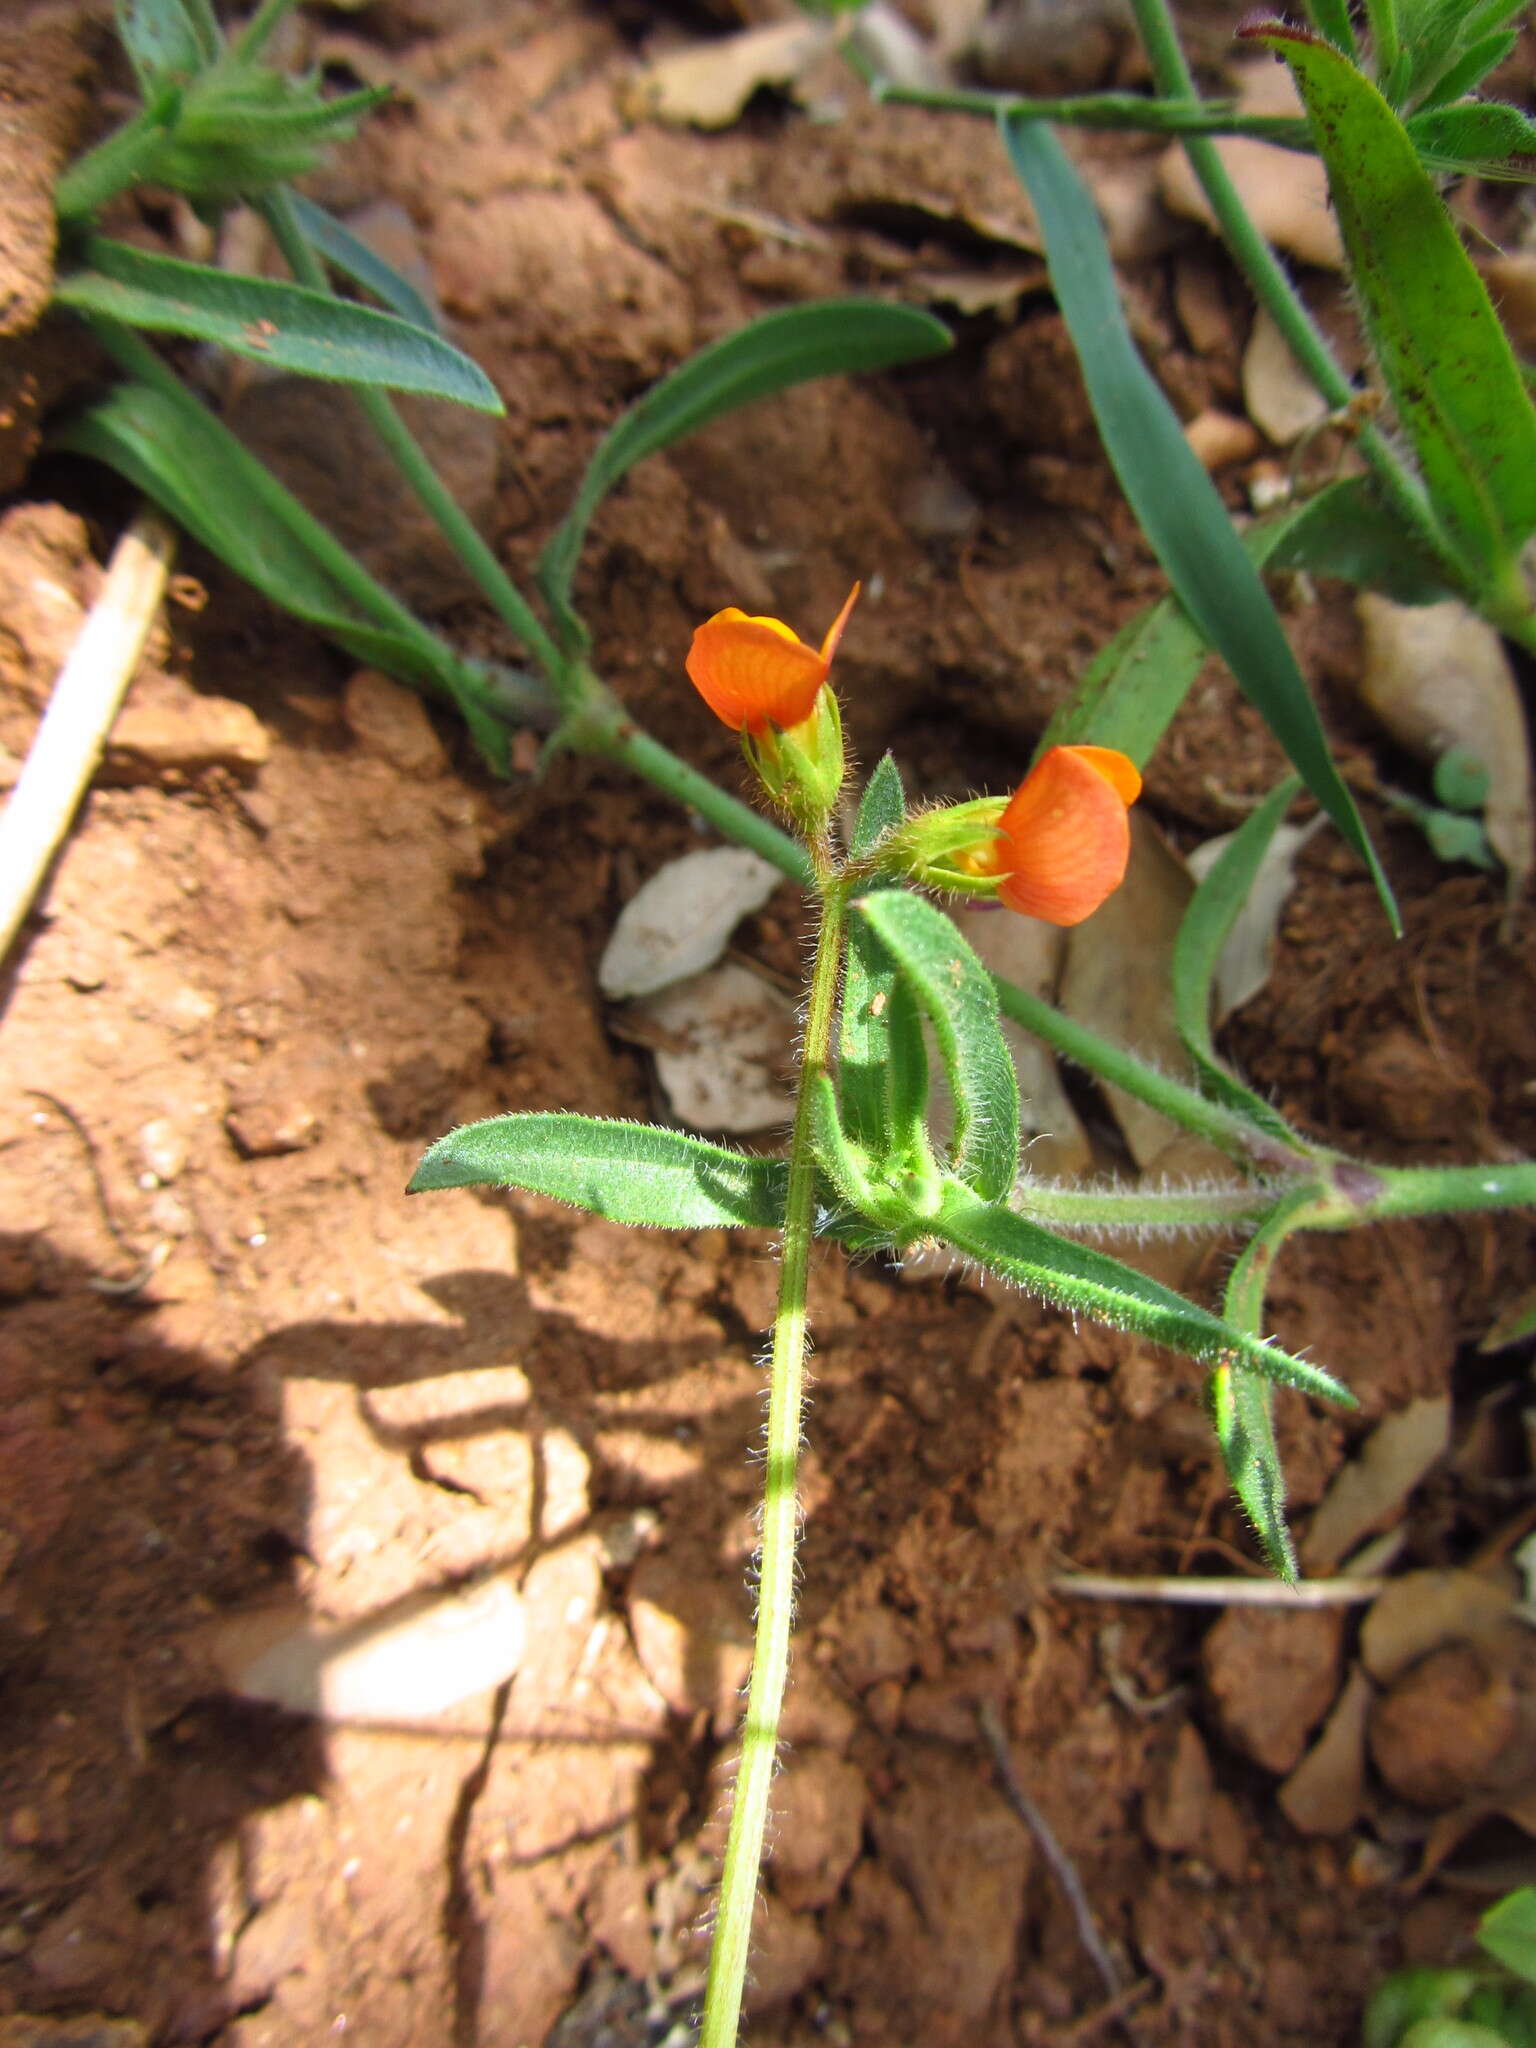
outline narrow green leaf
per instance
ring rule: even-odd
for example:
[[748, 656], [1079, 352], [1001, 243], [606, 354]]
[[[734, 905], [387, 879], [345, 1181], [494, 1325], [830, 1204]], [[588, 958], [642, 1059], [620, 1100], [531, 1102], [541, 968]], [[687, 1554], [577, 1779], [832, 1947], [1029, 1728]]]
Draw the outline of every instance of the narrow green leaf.
[[1536, 152], [1536, 124], [1521, 109], [1499, 102], [1465, 101], [1409, 115], [1405, 125], [1421, 164], [1435, 175], [1476, 175], [1529, 182], [1531, 170], [1513, 160]]
[[132, 382], [116, 385], [88, 409], [66, 420], [52, 435], [54, 444], [105, 463], [134, 484], [263, 596], [373, 667], [454, 700], [485, 757], [505, 774], [510, 736], [426, 629], [405, 631], [409, 616], [354, 561], [346, 583], [325, 568], [327, 554], [341, 549], [294, 497], [189, 392], [174, 400], [167, 392]]
[[854, 903], [854, 921], [865, 920], [894, 958], [903, 978], [931, 1028], [950, 1081], [956, 1111], [950, 1165], [956, 1176], [985, 1199], [999, 1199], [1011, 1190], [1019, 1166], [1019, 1101], [1016, 1071], [999, 1027], [997, 997], [990, 977], [951, 920], [929, 902], [904, 890], [880, 890]]
[[1493, 1957], [1526, 1983], [1536, 1984], [1536, 1888], [1528, 1886], [1509, 1893], [1484, 1915], [1476, 1931], [1479, 1944]]
[[839, 1028], [838, 1083], [842, 1117], [850, 1136], [879, 1168], [886, 1169], [927, 1149], [923, 1121], [928, 1092], [927, 1057], [915, 1002], [891, 952], [866, 920], [853, 918], [848, 929]]
[[[1424, 94], [1418, 112], [1422, 114], [1445, 107], [1476, 90], [1484, 78], [1511, 55], [1518, 42], [1518, 31], [1508, 30], [1491, 34], [1469, 45], [1455, 63], [1431, 89]], [[1410, 116], [1408, 124], [1412, 133], [1416, 116]]]
[[460, 1128], [431, 1145], [408, 1185], [410, 1193], [480, 1185], [518, 1187], [620, 1223], [675, 1229], [726, 1227], [782, 1228], [788, 1173], [787, 1162], [750, 1156], [679, 1132], [649, 1125], [563, 1113], [506, 1114]]
[[185, 335], [216, 344], [272, 368], [341, 382], [381, 386], [446, 398], [490, 414], [504, 411], [493, 386], [478, 366], [448, 343], [391, 314], [285, 282], [237, 276], [180, 259], [147, 253], [98, 236], [84, 241], [80, 266], [59, 275], [54, 297], [75, 310], [107, 316], [131, 327]]
[[1433, 182], [1418, 161], [1413, 141], [1381, 94], [1332, 47], [1273, 20], [1245, 26], [1240, 33], [1279, 52], [1296, 77], [1323, 163], [1366, 330], [1402, 427], [1414, 450], [1439, 525], [1478, 589], [1509, 578], [1522, 544], [1536, 529], [1536, 417], [1500, 323]]
[[1191, 898], [1177, 933], [1170, 971], [1176, 1025], [1199, 1071], [1201, 1090], [1284, 1143], [1295, 1143], [1295, 1134], [1270, 1105], [1229, 1071], [1217, 1055], [1210, 1027], [1211, 992], [1222, 949], [1251, 889], [1268, 847], [1297, 791], [1297, 778], [1290, 778], [1275, 789], [1234, 834]]
[[1414, 1968], [1393, 1973], [1372, 1993], [1363, 2019], [1361, 2035], [1362, 2048], [1401, 2048], [1411, 2031], [1442, 2016], [1459, 2012], [1478, 1983], [1478, 1975], [1467, 1969]]
[[216, 47], [209, 48], [198, 19], [178, 0], [115, 0], [115, 23], [143, 97], [147, 98], [167, 79], [185, 83], [219, 55]]
[[287, 199], [300, 230], [310, 245], [328, 264], [375, 297], [388, 311], [429, 334], [442, 333], [434, 310], [408, 280], [347, 228], [334, 215], [295, 191]]
[[1286, 1519], [1284, 1474], [1273, 1429], [1273, 1384], [1252, 1370], [1222, 1363], [1213, 1370], [1207, 1386], [1208, 1409], [1229, 1482], [1248, 1517], [1271, 1568], [1289, 1583], [1296, 1583], [1299, 1571]]
[[1278, 1382], [1351, 1408], [1358, 1404], [1327, 1372], [1243, 1333], [1154, 1280], [1093, 1247], [1055, 1235], [1000, 1204], [982, 1201], [969, 1189], [953, 1179], [947, 1182], [932, 1232], [958, 1250], [1052, 1304], [1140, 1334], [1213, 1365], [1237, 1361]]
[[1307, 14], [1316, 30], [1352, 58], [1357, 57], [1357, 46], [1347, 0], [1305, 0]]
[[871, 1162], [861, 1146], [851, 1141], [840, 1120], [836, 1091], [828, 1075], [820, 1074], [811, 1083], [811, 1134], [817, 1165], [838, 1202], [850, 1212], [872, 1222], [883, 1235], [888, 1235], [893, 1225], [899, 1226], [903, 1219], [903, 1205], [871, 1178]]
[[1444, 581], [1439, 567], [1376, 492], [1368, 475], [1337, 480], [1301, 503], [1256, 524], [1244, 538], [1252, 554], [1259, 542], [1264, 550], [1254, 558], [1273, 571], [1298, 570], [1336, 577], [1380, 592], [1399, 604], [1436, 604], [1455, 594]]
[[1030, 195], [1040, 222], [1054, 294], [1071, 333], [1105, 447], [1134, 512], [1185, 609], [1269, 724], [1308, 786], [1368, 867], [1396, 929], [1399, 920], [1389, 887], [1327, 746], [1320, 722], [1272, 604], [1210, 478], [1190, 449], [1175, 414], [1136, 350], [1123, 313], [1104, 236], [1091, 197], [1055, 137], [1042, 126], [1004, 118], [1001, 132], [1014, 168]]
[[948, 349], [953, 338], [943, 324], [919, 309], [872, 299], [852, 298], [796, 306], [768, 313], [694, 356], [655, 386], [604, 436], [590, 462], [572, 510], [547, 547], [539, 567], [539, 583], [568, 626], [581, 633], [567, 602], [588, 525], [602, 499], [637, 461], [670, 445], [738, 407], [816, 377], [877, 371]]
[[871, 776], [861, 799], [850, 848], [852, 857], [857, 860], [867, 857], [885, 834], [896, 829], [906, 817], [905, 795], [899, 771], [892, 755], [888, 751], [881, 759]]
[[[1176, 598], [1170, 595], [1134, 617], [1098, 652], [1070, 697], [1051, 719], [1036, 753], [1058, 744], [1098, 744], [1117, 748], [1143, 766], [1194, 684], [1210, 651], [1209, 641]], [[1361, 476], [1335, 481], [1308, 499], [1256, 522], [1242, 537], [1242, 546], [1257, 569], [1305, 570], [1367, 585], [1402, 603], [1431, 603], [1450, 595], [1436, 568]]]

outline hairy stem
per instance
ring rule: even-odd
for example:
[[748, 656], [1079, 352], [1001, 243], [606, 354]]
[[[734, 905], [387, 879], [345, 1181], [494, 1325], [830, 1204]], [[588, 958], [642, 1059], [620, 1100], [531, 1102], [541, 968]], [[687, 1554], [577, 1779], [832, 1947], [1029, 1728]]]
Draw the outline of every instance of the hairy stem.
[[847, 886], [832, 876], [829, 850], [824, 841], [810, 851], [823, 902], [810, 988], [790, 1156], [778, 1307], [773, 1335], [756, 1633], [742, 1745], [704, 2001], [700, 2048], [735, 2048], [790, 1653], [798, 1508], [796, 1477], [801, 1432], [807, 1333], [807, 1285], [814, 1221], [816, 1173], [812, 1129], [813, 1084], [828, 1071], [846, 918]]
[[1218, 1230], [1261, 1224], [1280, 1197], [1277, 1190], [1255, 1184], [1199, 1189], [1078, 1185], [1066, 1186], [1025, 1179], [1018, 1191], [1016, 1207], [1033, 1222], [1060, 1230], [1117, 1233], [1168, 1230]]

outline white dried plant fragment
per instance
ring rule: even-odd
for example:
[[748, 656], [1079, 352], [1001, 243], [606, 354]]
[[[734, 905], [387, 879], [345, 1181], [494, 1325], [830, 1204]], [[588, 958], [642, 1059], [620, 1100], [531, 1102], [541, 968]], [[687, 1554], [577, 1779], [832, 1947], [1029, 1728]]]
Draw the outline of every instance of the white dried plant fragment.
[[597, 973], [602, 994], [614, 1000], [647, 995], [704, 971], [719, 958], [739, 921], [763, 906], [782, 877], [773, 865], [744, 848], [722, 847], [693, 851], [664, 866], [641, 887], [621, 912]]

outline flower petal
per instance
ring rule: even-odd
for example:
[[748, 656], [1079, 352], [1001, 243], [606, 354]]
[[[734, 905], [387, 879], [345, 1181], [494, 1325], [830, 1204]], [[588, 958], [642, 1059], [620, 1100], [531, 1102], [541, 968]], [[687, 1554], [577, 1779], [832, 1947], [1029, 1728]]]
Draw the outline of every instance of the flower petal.
[[1128, 756], [1116, 749], [1086, 745], [1064, 749], [1091, 765], [1109, 781], [1127, 806], [1133, 804], [1141, 794], [1142, 778], [1138, 769]]
[[686, 665], [688, 675], [712, 711], [732, 729], [759, 733], [770, 721], [782, 729], [801, 723], [810, 713], [830, 667], [830, 658], [805, 645], [779, 620], [749, 616], [736, 607], [728, 607], [695, 630]]
[[[1127, 758], [1104, 748], [1056, 747], [1043, 756], [1010, 801], [998, 826], [1002, 844], [1000, 866], [1011, 869], [998, 892], [1003, 902], [1023, 914], [1064, 926], [1075, 925], [1094, 912], [1123, 879], [1129, 855], [1129, 823], [1125, 787], [1139, 791], [1140, 778]], [[1103, 756], [1124, 767], [1099, 765]]]
[[837, 616], [824, 638], [820, 649], [823, 660], [830, 666], [849, 618], [861, 591], [861, 582], [855, 581]]

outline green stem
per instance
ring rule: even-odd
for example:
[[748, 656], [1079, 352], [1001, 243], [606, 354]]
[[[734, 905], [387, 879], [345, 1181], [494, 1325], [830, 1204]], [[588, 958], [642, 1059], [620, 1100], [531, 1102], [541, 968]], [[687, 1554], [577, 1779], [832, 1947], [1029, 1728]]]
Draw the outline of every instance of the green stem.
[[67, 169], [58, 180], [54, 194], [55, 210], [61, 225], [69, 226], [90, 220], [106, 203], [150, 174], [166, 130], [158, 101], [154, 108], [145, 107]]
[[790, 1653], [798, 1510], [796, 1479], [802, 1420], [807, 1329], [807, 1287], [815, 1208], [816, 1170], [812, 1130], [812, 1087], [829, 1069], [846, 916], [847, 886], [832, 875], [829, 849], [824, 841], [811, 847], [811, 861], [821, 893], [821, 919], [811, 977], [789, 1166], [778, 1308], [773, 1335], [756, 1635], [742, 1745], [705, 1993], [700, 2048], [735, 2048]]
[[600, 754], [638, 774], [678, 802], [702, 815], [728, 840], [751, 849], [802, 886], [811, 885], [812, 865], [803, 847], [772, 822], [698, 772], [623, 715], [588, 738], [575, 737], [571, 743], [580, 751]]
[[1378, 84], [1382, 83], [1396, 64], [1401, 48], [1396, 0], [1365, 0], [1365, 10], [1372, 43], [1373, 70]]
[[939, 89], [900, 85], [875, 79], [872, 87], [877, 101], [993, 117], [1008, 113], [1027, 119], [1046, 119], [1084, 128], [1183, 136], [1239, 135], [1268, 141], [1299, 152], [1311, 152], [1310, 128], [1300, 116], [1257, 116], [1240, 114], [1231, 102], [1147, 98], [1135, 92], [1043, 97], [975, 89]]
[[1220, 1187], [1203, 1190], [1078, 1186], [1046, 1183], [1025, 1178], [1019, 1189], [1015, 1206], [1032, 1222], [1063, 1230], [1112, 1233], [1172, 1230], [1219, 1230], [1264, 1222], [1281, 1196], [1276, 1188], [1253, 1185]]
[[1189, 1086], [1150, 1068], [1131, 1053], [1063, 1014], [1041, 998], [998, 976], [992, 977], [1002, 1012], [1046, 1043], [1060, 1055], [1139, 1100], [1197, 1136], [1203, 1137], [1241, 1164], [1285, 1172], [1304, 1171], [1311, 1162], [1267, 1137], [1239, 1116], [1210, 1101]]
[[[371, 426], [404, 477], [499, 617], [536, 659], [563, 709], [579, 710], [582, 700], [572, 692], [570, 668], [552, 639], [508, 577], [471, 520], [448, 491], [385, 392], [361, 386], [353, 392]], [[331, 287], [324, 266], [301, 231], [287, 192], [279, 189], [266, 196], [260, 207], [297, 282], [327, 292]]]
[[1300, 1227], [1333, 1230], [1353, 1228], [1360, 1224], [1402, 1218], [1500, 1210], [1536, 1206], [1536, 1162], [1522, 1161], [1474, 1166], [1389, 1168], [1339, 1161], [1333, 1167], [1334, 1194], [1320, 1214], [1305, 1216]]
[[[1260, 304], [1270, 313], [1295, 358], [1334, 411], [1346, 409], [1355, 395], [1349, 379], [1337, 362], [1272, 248], [1255, 226], [1230, 179], [1213, 142], [1190, 134], [1181, 143], [1234, 259]], [[1448, 552], [1425, 493], [1376, 428], [1368, 426], [1359, 434], [1359, 445], [1398, 514], [1457, 585], [1465, 583], [1463, 567]], [[1186, 101], [1199, 96], [1165, 0], [1130, 0], [1158, 93], [1170, 99]]]
[[[507, 720], [516, 685], [504, 688], [458, 657], [455, 651], [369, 574], [325, 526], [285, 493], [280, 511], [291, 532], [357, 612], [360, 621], [372, 623], [400, 636], [414, 649], [446, 698], [453, 700], [466, 696], [483, 703], [491, 714]], [[88, 322], [99, 343], [129, 376], [162, 392], [180, 406], [196, 402], [166, 363], [135, 332], [106, 319], [92, 318]]]

